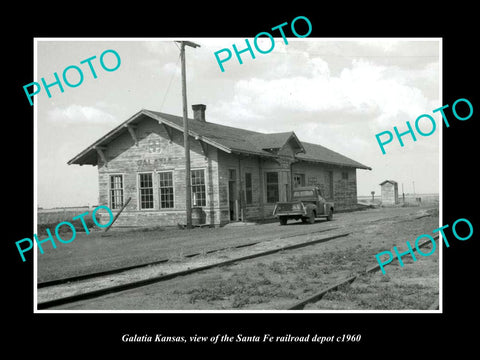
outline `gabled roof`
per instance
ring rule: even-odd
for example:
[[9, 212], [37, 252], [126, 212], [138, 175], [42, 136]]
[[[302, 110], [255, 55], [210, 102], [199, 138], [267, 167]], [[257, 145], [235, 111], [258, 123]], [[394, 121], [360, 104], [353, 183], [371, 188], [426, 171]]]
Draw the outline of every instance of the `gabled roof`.
[[396, 181], [392, 180], [386, 180], [379, 184], [380, 186], [385, 184], [386, 183], [390, 183], [394, 185], [398, 184], [397, 183]]
[[286, 144], [290, 142], [293, 148], [298, 152], [304, 152], [305, 150], [302, 143], [298, 139], [293, 131], [289, 132], [279, 133], [256, 133], [247, 137], [247, 141], [251, 143], [258, 148], [268, 151], [273, 150], [279, 150], [283, 148]]
[[320, 145], [304, 142], [302, 143], [305, 149], [305, 153], [296, 155], [298, 159], [306, 161], [326, 163], [334, 165], [353, 167], [363, 169], [372, 170], [371, 168], [356, 161], [338, 153]]
[[[269, 156], [272, 155], [269, 149], [280, 149], [290, 140], [295, 141], [295, 147], [300, 151], [304, 151], [302, 144], [293, 132], [277, 133], [268, 134], [227, 126], [209, 122], [205, 122], [189, 119], [189, 131], [192, 136], [196, 136], [208, 143], [211, 141], [211, 145], [217, 145], [216, 147], [228, 152], [238, 152]], [[166, 121], [175, 124], [177, 129], [183, 132], [183, 118], [178, 116], [147, 110], [145, 111], [159, 121], [168, 124]], [[225, 148], [220, 148], [222, 144]]]
[[[188, 119], [189, 135], [197, 139], [228, 153], [241, 153], [273, 158], [277, 158], [276, 152], [272, 152], [271, 149], [280, 150], [288, 143], [292, 145], [298, 159], [308, 161], [319, 162], [371, 170], [370, 168], [322, 146], [303, 142], [298, 139], [294, 132], [275, 133], [269, 134], [202, 121]], [[143, 109], [116, 127], [71, 159], [67, 164], [87, 164], [96, 165], [98, 161], [97, 149], [101, 149], [105, 147], [116, 138], [129, 130], [129, 126], [137, 124], [147, 117], [156, 120], [167, 127], [183, 132], [183, 118], [179, 116]]]
[[[253, 134], [256, 134], [256, 132], [251, 131], [208, 122], [204, 122], [191, 119], [188, 119], [189, 134], [194, 137], [196, 137], [218, 148], [227, 152], [233, 152], [237, 150], [253, 151], [254, 152], [259, 149], [253, 148], [251, 143], [250, 143], [245, 139]], [[158, 121], [183, 132], [183, 117], [148, 110], [144, 110], [145, 113]]]

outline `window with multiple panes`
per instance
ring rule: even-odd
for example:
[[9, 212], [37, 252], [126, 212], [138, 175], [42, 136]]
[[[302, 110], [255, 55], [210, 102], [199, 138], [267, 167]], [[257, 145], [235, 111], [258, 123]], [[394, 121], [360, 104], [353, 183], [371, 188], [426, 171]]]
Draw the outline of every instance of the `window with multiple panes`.
[[245, 190], [246, 200], [246, 204], [252, 204], [252, 174], [247, 172], [245, 174]]
[[267, 203], [274, 203], [279, 201], [279, 194], [278, 177], [278, 173], [276, 172], [267, 172], [266, 175], [266, 187]]
[[293, 177], [293, 184], [294, 188], [302, 186], [305, 186], [305, 174], [294, 174]]
[[206, 201], [205, 180], [205, 174], [204, 170], [191, 170], [191, 174], [192, 206], [206, 206]]
[[152, 173], [144, 173], [139, 175], [139, 189], [140, 205], [140, 209], [154, 209], [153, 182], [153, 178]]
[[348, 172], [342, 172], [342, 179], [344, 180], [348, 180]]
[[174, 200], [173, 177], [173, 172], [160, 172], [159, 175], [160, 204], [160, 208], [174, 208]]
[[123, 176], [121, 175], [110, 175], [110, 208], [113, 209], [120, 209], [123, 205], [124, 194], [123, 183]]

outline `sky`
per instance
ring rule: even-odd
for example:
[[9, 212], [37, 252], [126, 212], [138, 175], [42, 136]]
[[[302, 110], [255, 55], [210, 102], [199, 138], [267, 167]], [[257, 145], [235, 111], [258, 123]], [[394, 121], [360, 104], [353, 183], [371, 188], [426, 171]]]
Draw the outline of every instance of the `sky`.
[[[207, 104], [206, 121], [267, 133], [293, 131], [301, 141], [320, 144], [368, 166], [373, 170], [357, 170], [357, 195], [380, 194], [380, 183], [387, 179], [396, 180], [405, 193], [439, 193], [442, 121], [440, 114], [431, 112], [441, 105], [441, 40], [437, 38], [413, 39], [383, 38], [326, 39], [320, 38], [288, 38], [288, 44], [276, 37], [273, 51], [262, 55], [254, 49], [255, 60], [247, 52], [242, 54], [243, 65], [234, 56], [223, 64], [225, 71], [221, 71], [214, 55], [216, 51], [236, 45], [239, 50], [245, 48], [245, 38], [128, 39], [36, 39], [34, 81], [41, 83], [43, 77], [47, 84], [54, 83], [54, 72], [61, 78], [64, 69], [71, 65], [79, 66], [83, 73], [83, 80], [78, 87], [68, 87], [62, 81], [64, 93], [55, 85], [50, 88], [51, 98], [43, 88], [33, 99], [36, 118], [36, 204], [44, 208], [98, 204], [98, 185], [97, 168], [89, 165], [67, 165], [68, 161], [95, 141], [142, 109], [147, 109], [182, 116], [181, 77], [179, 47], [173, 40], [189, 40], [201, 45], [196, 48], [186, 47], [188, 116], [193, 117], [191, 104]], [[421, 114], [428, 114], [436, 120], [436, 130], [432, 135], [423, 137], [417, 134], [416, 143], [408, 135], [403, 137], [405, 146], [401, 147], [397, 140], [385, 146], [386, 154], [382, 153], [374, 135], [384, 131], [407, 130], [407, 120], [414, 127], [415, 121]], [[100, 55], [106, 50], [115, 50], [122, 61], [116, 71], [105, 71], [100, 64]], [[117, 61], [111, 52], [103, 57], [106, 68], [113, 68]], [[74, 84], [80, 80], [75, 70], [68, 70], [67, 79]], [[425, 118], [418, 123], [423, 132], [428, 132], [432, 126]], [[93, 77], [88, 64], [80, 62], [95, 56], [91, 62], [98, 78]], [[266, 38], [258, 42], [260, 49], [269, 49], [271, 41]]]

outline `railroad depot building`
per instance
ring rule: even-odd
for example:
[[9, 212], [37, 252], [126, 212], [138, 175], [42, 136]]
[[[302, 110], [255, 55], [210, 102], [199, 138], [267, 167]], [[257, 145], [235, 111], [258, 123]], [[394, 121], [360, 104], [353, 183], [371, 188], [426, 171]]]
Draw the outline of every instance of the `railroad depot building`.
[[[202, 215], [200, 222], [216, 226], [239, 220], [257, 220], [271, 217], [275, 202], [290, 200], [293, 187], [318, 184], [327, 199], [335, 201], [335, 211], [357, 207], [356, 169], [367, 169], [371, 168], [322, 146], [300, 141], [293, 132], [267, 134], [208, 122], [205, 118], [205, 104], [193, 105], [194, 119], [188, 119], [190, 140], [192, 208]], [[183, 117], [147, 110], [142, 110], [109, 132], [70, 160], [67, 164], [89, 165], [98, 166], [99, 188], [99, 205], [107, 205], [115, 215], [126, 201], [132, 198], [113, 226], [166, 226], [186, 223], [185, 198], [185, 161], [183, 125]]]

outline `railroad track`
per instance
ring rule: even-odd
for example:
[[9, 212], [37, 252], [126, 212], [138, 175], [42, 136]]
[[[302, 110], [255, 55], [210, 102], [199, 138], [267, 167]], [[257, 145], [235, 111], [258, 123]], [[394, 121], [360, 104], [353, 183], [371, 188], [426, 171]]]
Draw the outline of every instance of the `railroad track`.
[[[38, 303], [37, 306], [38, 310], [46, 309], [61, 305], [72, 303], [83, 300], [87, 300], [109, 294], [140, 287], [168, 280], [176, 277], [183, 276], [213, 268], [229, 265], [238, 262], [273, 254], [278, 252], [292, 250], [325, 242], [350, 235], [350, 231], [326, 237], [276, 248], [230, 259], [202, 266], [139, 280], [86, 292], [69, 296], [54, 299]], [[99, 274], [116, 272], [115, 273], [122, 271], [121, 269], [117, 269], [109, 271], [95, 274], [90, 274], [68, 279], [63, 279], [60, 281], [67, 282], [70, 280], [88, 276], [90, 278], [104, 276]], [[292, 234], [286, 235], [280, 238], [286, 238], [328, 231], [332, 230], [337, 228], [330, 228], [304, 234]], [[254, 242], [248, 244], [240, 245], [239, 247], [253, 246]], [[148, 264], [143, 264], [134, 267], [148, 266]], [[210, 252], [221, 251], [218, 249]], [[123, 270], [128, 272], [129, 268]], [[46, 286], [42, 282], [44, 289]]]
[[[105, 271], [85, 274], [69, 277], [50, 280], [37, 283], [37, 289], [40, 289], [63, 284], [76, 282], [84, 280], [93, 279], [98, 277], [111, 275], [121, 273], [127, 271], [165, 263], [170, 261], [170, 257], [158, 260], [141, 264], [137, 264], [126, 267], [111, 269]], [[267, 240], [262, 240], [240, 245], [209, 250], [205, 252], [197, 252], [184, 255], [185, 258], [191, 258], [203, 254], [210, 254], [226, 250], [231, 248], [236, 249], [252, 246], [264, 241], [269, 241]], [[275, 238], [278, 239], [284, 239], [292, 237], [314, 234], [338, 229], [338, 227], [328, 227], [330, 228], [313, 231], [309, 231], [285, 235]], [[369, 222], [371, 223], [385, 221], [385, 218], [379, 218]], [[419, 216], [412, 219], [419, 219], [423, 217], [430, 216], [429, 214], [423, 214]]]
[[[96, 278], [121, 273], [127, 271], [160, 264], [167, 263], [171, 258], [164, 258], [156, 261], [145, 263], [132, 265], [127, 267], [117, 268], [99, 272], [83, 274], [81, 275], [45, 281], [37, 284], [37, 289], [45, 288], [58, 285]], [[204, 254], [211, 254], [230, 249], [238, 249], [253, 246], [263, 241], [255, 241], [249, 243], [237, 245], [238, 246], [225, 247], [209, 250], [205, 252], [196, 252], [185, 255], [182, 255], [186, 258], [190, 258]], [[301, 236], [312, 234], [316, 234], [333, 230], [338, 229], [338, 227], [330, 227], [332, 228], [323, 229], [311, 232], [306, 232], [290, 234], [278, 237], [278, 239], [284, 239], [292, 237]]]
[[[342, 286], [351, 284], [358, 278], [363, 275], [369, 273], [378, 271], [380, 269], [380, 265], [379, 264], [369, 267], [363, 272], [357, 274], [344, 279], [343, 280], [320, 291], [312, 295], [289, 306], [286, 310], [303, 310], [306, 305], [312, 303], [318, 302], [326, 294], [332, 291], [335, 291]], [[438, 299], [430, 306], [430, 310], [439, 308]], [[432, 243], [428, 240], [418, 245], [420, 248]], [[391, 262], [383, 266], [387, 266], [393, 263], [397, 256], [394, 256]], [[434, 240], [438, 240], [439, 236], [438, 234], [432, 238], [434, 238]], [[416, 246], [413, 250], [416, 251]]]
[[[127, 271], [155, 265], [162, 264], [170, 261], [170, 258], [165, 258], [156, 261], [134, 265], [126, 267], [118, 268], [113, 269], [100, 272], [92, 273], [85, 274], [72, 277], [57, 279], [36, 284], [38, 289], [68, 283], [77, 282], [83, 280], [91, 279], [100, 277], [110, 275], [121, 273]], [[255, 241], [257, 242], [253, 242], [232, 247], [230, 248], [237, 249], [247, 247], [255, 245], [259, 243], [259, 241]], [[212, 249], [204, 253], [209, 254], [222, 251], [229, 248]], [[198, 252], [184, 255], [185, 258], [189, 258], [201, 255], [203, 253]]]
[[[115, 293], [148, 285], [191, 274], [213, 268], [224, 266], [243, 261], [276, 253], [282, 251], [286, 251], [321, 243], [350, 235], [350, 231], [344, 233], [276, 248], [222, 261], [207, 265], [155, 276], [135, 281], [132, 281], [118, 285], [108, 286], [103, 288], [44, 301], [37, 304], [37, 308], [40, 310], [52, 308], [58, 306], [95, 298], [109, 294]], [[103, 277], [110, 275], [150, 266], [158, 265], [169, 261], [171, 259], [162, 259], [156, 261], [132, 266], [95, 273], [88, 274], [39, 283], [38, 288], [46, 288], [61, 284], [78, 282], [78, 281]], [[352, 276], [309, 297], [290, 306], [287, 310], [302, 310], [306, 304], [320, 300], [326, 293], [336, 290], [342, 285], [351, 283], [360, 276], [365, 273], [372, 272], [379, 270], [380, 266], [376, 265], [356, 275]], [[253, 246], [263, 242], [267, 242], [267, 240], [262, 240], [236, 246], [210, 250], [206, 252], [188, 254], [183, 257], [189, 258], [203, 254], [210, 254], [224, 250], [244, 248]], [[284, 235], [279, 237], [275, 237], [275, 239], [284, 239], [299, 236], [315, 234], [339, 229], [339, 227], [331, 227], [315, 231], [309, 231]], [[418, 245], [422, 247], [431, 242], [430, 241]], [[421, 218], [428, 215], [423, 214], [413, 219]]]

